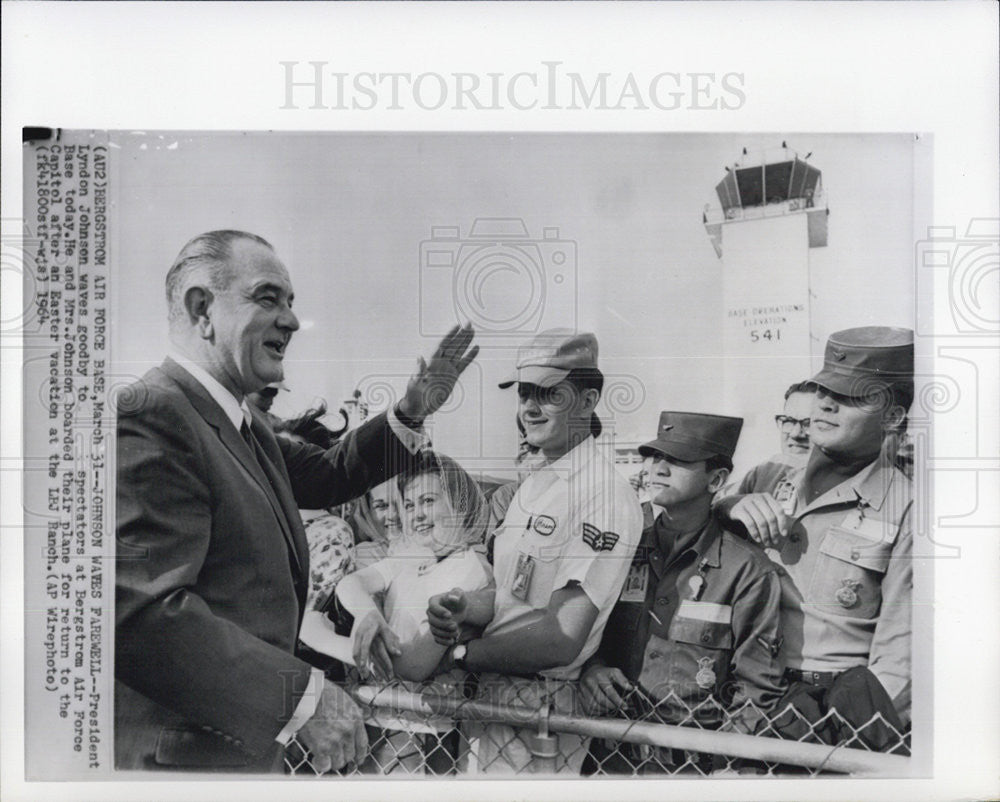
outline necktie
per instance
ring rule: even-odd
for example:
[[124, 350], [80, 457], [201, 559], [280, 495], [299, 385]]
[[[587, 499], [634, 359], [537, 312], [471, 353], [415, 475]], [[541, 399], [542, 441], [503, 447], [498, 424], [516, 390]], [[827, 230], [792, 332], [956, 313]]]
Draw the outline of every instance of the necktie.
[[263, 472], [272, 488], [277, 493], [275, 486], [275, 479], [270, 468], [266, 463], [266, 458], [262, 459], [261, 448], [255, 436], [254, 436], [246, 419], [245, 419], [240, 428], [240, 432], [244, 440], [247, 444], [254, 459]]
[[244, 440], [247, 444], [255, 458], [256, 458], [256, 451], [254, 445], [254, 439], [249, 426], [246, 420], [244, 420], [240, 428], [240, 432]]
[[[252, 432], [248, 421], [245, 417], [240, 427], [240, 433], [250, 450], [251, 454], [270, 485], [278, 503], [279, 507], [275, 509], [275, 514], [282, 516], [288, 523], [288, 514], [283, 511], [279, 512], [281, 505], [280, 499], [281, 495], [276, 484], [276, 478], [273, 474], [273, 470]], [[298, 558], [294, 551], [291, 541], [286, 541], [286, 545], [289, 550], [293, 564], [298, 564]], [[295, 582], [299, 583], [301, 574], [297, 572]]]

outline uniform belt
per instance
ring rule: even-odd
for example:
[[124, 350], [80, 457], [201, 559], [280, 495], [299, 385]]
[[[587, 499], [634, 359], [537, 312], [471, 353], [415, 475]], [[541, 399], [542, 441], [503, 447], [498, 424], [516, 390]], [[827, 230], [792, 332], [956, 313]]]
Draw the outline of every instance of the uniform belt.
[[790, 681], [804, 682], [808, 684], [826, 687], [830, 686], [842, 672], [824, 672], [806, 671], [790, 668], [786, 668], [785, 673], [785, 677]]

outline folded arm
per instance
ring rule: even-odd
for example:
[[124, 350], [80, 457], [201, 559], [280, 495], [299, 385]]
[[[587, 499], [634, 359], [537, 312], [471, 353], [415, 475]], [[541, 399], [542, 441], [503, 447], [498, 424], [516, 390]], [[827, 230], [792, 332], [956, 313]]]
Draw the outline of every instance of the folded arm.
[[520, 674], [529, 674], [570, 664], [580, 653], [598, 615], [598, 609], [579, 585], [565, 587], [553, 593], [547, 607], [533, 611], [520, 618], [505, 630], [468, 643], [465, 661], [470, 670]]
[[354, 664], [364, 677], [374, 676], [378, 680], [387, 681], [393, 677], [393, 659], [400, 654], [399, 640], [386, 621], [376, 595], [385, 591], [389, 584], [379, 567], [387, 561], [382, 561], [343, 578], [338, 584], [335, 590], [337, 601], [355, 618], [351, 633]]

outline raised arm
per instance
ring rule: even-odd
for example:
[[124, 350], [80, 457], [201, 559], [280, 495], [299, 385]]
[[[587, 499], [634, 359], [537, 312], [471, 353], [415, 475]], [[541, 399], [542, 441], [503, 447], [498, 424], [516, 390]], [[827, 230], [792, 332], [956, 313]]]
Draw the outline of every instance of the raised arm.
[[424, 435], [414, 431], [448, 399], [462, 373], [476, 357], [479, 346], [471, 344], [475, 333], [469, 324], [462, 327], [456, 326], [442, 339], [429, 361], [420, 357], [402, 398], [390, 413], [379, 415], [346, 436], [327, 451], [307, 444], [297, 444], [282, 440], [279, 445], [298, 506], [307, 509], [319, 509], [353, 499], [401, 472], [425, 441]]

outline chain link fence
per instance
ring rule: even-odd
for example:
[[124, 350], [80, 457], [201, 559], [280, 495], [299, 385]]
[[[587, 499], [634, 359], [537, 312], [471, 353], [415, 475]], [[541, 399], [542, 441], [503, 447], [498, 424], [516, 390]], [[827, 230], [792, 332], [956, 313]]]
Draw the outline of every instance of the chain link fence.
[[[812, 719], [790, 704], [766, 713], [748, 703], [735, 710], [726, 708], [711, 694], [693, 706], [674, 694], [655, 699], [638, 687], [628, 692], [620, 709], [592, 716], [580, 703], [577, 683], [483, 675], [455, 685], [393, 683], [384, 686], [350, 685], [346, 686], [365, 713], [370, 746], [366, 759], [339, 772], [339, 776], [388, 775], [434, 777], [508, 777], [529, 774], [601, 776], [784, 776], [836, 775], [902, 777], [910, 775], [910, 732], [901, 732], [878, 713], [866, 722], [852, 723], [834, 709]], [[315, 776], [308, 755], [294, 739], [286, 754], [286, 770], [292, 774]], [[753, 735], [746, 732], [747, 721], [755, 722]]]

